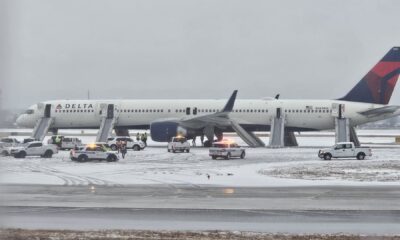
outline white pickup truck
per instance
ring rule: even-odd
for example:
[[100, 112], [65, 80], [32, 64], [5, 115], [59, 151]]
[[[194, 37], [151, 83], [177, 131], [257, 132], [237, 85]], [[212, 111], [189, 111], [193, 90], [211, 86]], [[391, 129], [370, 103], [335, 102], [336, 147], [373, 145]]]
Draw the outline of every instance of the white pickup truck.
[[372, 153], [371, 148], [367, 147], [355, 147], [353, 142], [340, 142], [333, 146], [334, 147], [319, 150], [318, 156], [322, 159], [329, 160], [333, 158], [352, 158], [356, 157], [359, 160], [363, 160], [367, 156], [372, 156]]
[[29, 143], [24, 146], [16, 147], [11, 147], [9, 148], [10, 154], [16, 158], [24, 158], [27, 156], [40, 156], [46, 158], [50, 158], [54, 155], [52, 154], [58, 153], [58, 148], [54, 145], [43, 145], [43, 143], [38, 141], [34, 141]]
[[189, 153], [190, 151], [190, 145], [186, 138], [185, 137], [177, 136], [179, 137], [174, 137], [170, 140], [172, 141], [168, 143], [168, 152], [172, 152], [174, 153], [178, 151], [183, 152], [187, 151], [185, 152]]

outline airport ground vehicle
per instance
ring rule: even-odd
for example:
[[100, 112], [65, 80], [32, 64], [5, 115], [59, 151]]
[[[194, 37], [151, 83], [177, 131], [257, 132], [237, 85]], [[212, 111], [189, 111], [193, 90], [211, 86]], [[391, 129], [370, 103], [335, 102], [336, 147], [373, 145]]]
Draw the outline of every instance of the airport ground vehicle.
[[340, 142], [333, 146], [334, 147], [319, 150], [318, 155], [321, 159], [330, 160], [333, 158], [353, 158], [355, 157], [359, 160], [363, 160], [367, 156], [372, 156], [372, 153], [371, 148], [367, 147], [355, 147], [353, 142]]
[[114, 151], [110, 151], [108, 148], [101, 144], [90, 144], [84, 147], [77, 147], [76, 149], [72, 149], [70, 152], [70, 157], [72, 161], [85, 162], [92, 160], [105, 160], [109, 162], [114, 162], [119, 160], [119, 158], [116, 152]]
[[14, 147], [20, 144], [20, 143], [17, 139], [8, 137], [9, 138], [1, 138], [0, 141], [0, 149], [3, 148], [10, 147]]
[[122, 142], [126, 142], [128, 150], [129, 149], [133, 149], [134, 151], [138, 151], [142, 150], [146, 147], [144, 143], [141, 141], [136, 141], [129, 137], [111, 137], [107, 139], [107, 143], [111, 148], [113, 151], [117, 150], [117, 143], [118, 141]]
[[245, 149], [241, 147], [236, 143], [231, 141], [221, 141], [219, 142], [214, 142], [209, 150], [209, 155], [213, 158], [211, 159], [216, 159], [219, 157], [221, 157], [225, 159], [229, 159], [233, 157], [239, 157], [244, 160], [246, 154]]
[[38, 141], [34, 141], [29, 143], [24, 146], [14, 147], [10, 147], [9, 149], [10, 155], [14, 156], [16, 158], [24, 158], [27, 156], [40, 156], [46, 158], [50, 158], [54, 155], [52, 154], [58, 153], [58, 148], [54, 145], [43, 145], [43, 143]]
[[82, 141], [78, 138], [72, 137], [67, 137], [59, 135], [54, 135], [56, 136], [52, 136], [48, 141], [48, 144], [53, 144], [57, 145], [59, 149], [63, 150], [67, 150], [75, 148], [76, 146], [80, 146], [82, 145]]
[[176, 136], [178, 137], [173, 137], [169, 143], [168, 144], [168, 152], [172, 152], [174, 153], [178, 151], [182, 152], [186, 152], [189, 153], [190, 151], [190, 145], [186, 138], [181, 136]]

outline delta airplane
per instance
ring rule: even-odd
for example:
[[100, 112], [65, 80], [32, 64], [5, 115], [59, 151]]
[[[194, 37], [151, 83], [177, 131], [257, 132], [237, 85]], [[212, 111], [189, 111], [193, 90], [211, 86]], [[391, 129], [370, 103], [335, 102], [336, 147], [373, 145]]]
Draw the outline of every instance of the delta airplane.
[[279, 113], [285, 116], [285, 131], [313, 131], [334, 129], [336, 106], [340, 105], [344, 106], [343, 116], [349, 119], [351, 127], [400, 115], [400, 106], [392, 106], [388, 105], [400, 73], [400, 47], [393, 47], [344, 97], [334, 100], [282, 100], [277, 97], [270, 99], [236, 100], [237, 90], [232, 95], [228, 100], [185, 100], [181, 99], [173, 100], [57, 100], [44, 102], [33, 105], [17, 119], [17, 125], [23, 127], [34, 128], [43, 117], [52, 118], [50, 130], [65, 129], [96, 129], [100, 127], [105, 110], [109, 116], [115, 118], [114, 128], [117, 132], [123, 132], [127, 133], [129, 129], [150, 129], [151, 136], [154, 141], [166, 142], [178, 133], [184, 134], [189, 138], [205, 135], [209, 140], [213, 140], [215, 135], [220, 140], [225, 132], [236, 132], [242, 137], [259, 140], [252, 132], [257, 131], [270, 131], [272, 119]]

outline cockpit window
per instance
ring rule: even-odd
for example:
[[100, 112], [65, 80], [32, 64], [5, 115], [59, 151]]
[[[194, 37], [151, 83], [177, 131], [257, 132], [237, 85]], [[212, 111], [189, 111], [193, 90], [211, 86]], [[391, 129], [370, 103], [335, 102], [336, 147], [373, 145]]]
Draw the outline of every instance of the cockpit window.
[[33, 114], [34, 112], [34, 110], [32, 109], [28, 109], [28, 111], [27, 109], [25, 113], [28, 114]]

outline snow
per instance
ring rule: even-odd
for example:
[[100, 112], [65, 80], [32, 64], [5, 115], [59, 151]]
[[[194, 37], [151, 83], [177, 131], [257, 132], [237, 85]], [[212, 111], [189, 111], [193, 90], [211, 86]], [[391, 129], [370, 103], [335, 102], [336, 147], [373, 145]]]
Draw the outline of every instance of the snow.
[[[312, 136], [298, 137], [299, 144], [307, 147], [293, 148], [246, 148], [246, 159], [218, 160], [212, 160], [208, 155], [208, 149], [200, 148], [192, 148], [190, 153], [167, 153], [166, 143], [159, 143], [149, 142], [150, 147], [140, 152], [129, 151], [126, 158], [114, 163], [98, 162], [77, 163], [70, 160], [68, 151], [62, 151], [51, 159], [45, 159], [34, 157], [23, 159], [17, 159], [10, 157], [0, 157], [0, 184], [41, 184], [64, 185], [104, 185], [161, 184], [169, 186], [180, 185], [190, 185], [195, 187], [200, 185], [264, 187], [273, 186], [336, 185], [400, 185], [400, 146], [394, 144], [394, 138], [390, 136], [376, 136], [364, 137], [362, 141], [370, 142], [373, 149], [373, 156], [363, 161], [349, 159], [326, 161], [321, 160], [316, 156], [320, 147], [332, 145], [334, 140], [332, 136]], [[94, 141], [95, 136], [81, 136], [84, 142]], [[241, 145], [241, 140], [236, 137], [232, 137]], [[206, 176], [210, 174], [210, 180]]]

